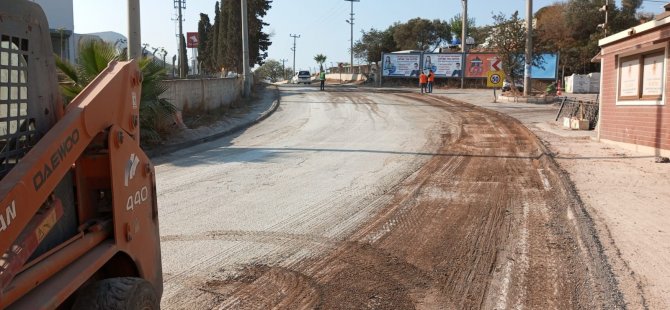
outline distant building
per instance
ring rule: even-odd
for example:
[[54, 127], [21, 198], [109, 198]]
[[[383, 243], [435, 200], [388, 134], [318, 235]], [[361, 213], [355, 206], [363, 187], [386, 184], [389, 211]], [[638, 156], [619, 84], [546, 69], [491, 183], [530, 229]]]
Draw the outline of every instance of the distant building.
[[599, 40], [601, 51], [597, 58], [601, 62], [600, 112], [598, 134], [599, 139], [617, 142], [643, 152], [657, 155], [670, 156], [670, 86], [668, 76], [670, 29], [670, 4], [665, 6], [666, 12], [659, 15], [656, 19]]
[[41, 6], [47, 17], [51, 35], [51, 40], [54, 53], [63, 58], [73, 62], [75, 58], [74, 48], [75, 50], [73, 7], [73, 0], [32, 0]]
[[124, 35], [111, 31], [103, 32], [83, 34], [79, 34], [75, 33], [74, 38], [74, 55], [79, 55], [79, 47], [83, 42], [93, 40], [97, 40], [107, 42], [113, 45], [117, 50], [121, 51], [127, 47], [127, 39]]
[[44, 11], [48, 21], [51, 35], [51, 40], [54, 53], [62, 58], [69, 60], [70, 62], [74, 62], [78, 55], [78, 48], [80, 43], [85, 40], [100, 40], [108, 42], [114, 45], [119, 51], [127, 47], [127, 39], [124, 35], [111, 31], [86, 34], [78, 34], [74, 32], [74, 23], [73, 0], [31, 0], [40, 5]]

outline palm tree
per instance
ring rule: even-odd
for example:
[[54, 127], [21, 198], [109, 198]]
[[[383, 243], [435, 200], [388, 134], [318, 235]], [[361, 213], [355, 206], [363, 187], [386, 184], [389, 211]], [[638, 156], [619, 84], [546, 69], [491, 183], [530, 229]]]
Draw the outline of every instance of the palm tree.
[[314, 56], [314, 60], [320, 65], [320, 71], [323, 71], [323, 63], [325, 63], [327, 58], [325, 55], [321, 54], [316, 54], [318, 55]]
[[[168, 100], [158, 97], [167, 90], [167, 85], [161, 81], [166, 77], [166, 70], [159, 64], [150, 58], [143, 58], [138, 61], [138, 65], [143, 74], [140, 109], [140, 125], [141, 141], [152, 143], [160, 142], [161, 138], [160, 133], [161, 124], [172, 117], [177, 110]], [[127, 60], [126, 54], [118, 52], [114, 45], [105, 42], [94, 40], [90, 40], [81, 43], [77, 64], [72, 64], [56, 56], [56, 66], [64, 76], [66, 83], [61, 83], [60, 87], [63, 94], [68, 102], [78, 95], [91, 81], [105, 69], [110, 62], [116, 60], [120, 61]]]

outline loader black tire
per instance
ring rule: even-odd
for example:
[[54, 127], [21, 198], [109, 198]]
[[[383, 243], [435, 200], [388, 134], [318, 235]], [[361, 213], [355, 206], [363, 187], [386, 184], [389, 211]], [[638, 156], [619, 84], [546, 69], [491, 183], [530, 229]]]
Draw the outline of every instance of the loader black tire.
[[74, 310], [116, 310], [127, 309], [150, 310], [156, 310], [160, 309], [160, 304], [153, 287], [149, 282], [141, 278], [127, 277], [111, 278], [98, 281], [81, 290], [72, 308]]

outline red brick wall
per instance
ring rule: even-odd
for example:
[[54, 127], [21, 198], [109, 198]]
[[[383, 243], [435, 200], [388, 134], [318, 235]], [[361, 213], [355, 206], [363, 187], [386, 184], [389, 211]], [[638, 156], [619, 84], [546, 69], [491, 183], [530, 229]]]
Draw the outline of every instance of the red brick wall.
[[[617, 55], [628, 51], [634, 47], [642, 47], [652, 45], [652, 42], [670, 38], [670, 24], [656, 30], [642, 34], [602, 47], [603, 54], [602, 85], [602, 105], [600, 122], [600, 137], [604, 139], [670, 150], [670, 76], [670, 59], [665, 59], [665, 105], [652, 105], [636, 106], [616, 105], [617, 89]], [[668, 48], [668, 41], [664, 41], [666, 49]]]

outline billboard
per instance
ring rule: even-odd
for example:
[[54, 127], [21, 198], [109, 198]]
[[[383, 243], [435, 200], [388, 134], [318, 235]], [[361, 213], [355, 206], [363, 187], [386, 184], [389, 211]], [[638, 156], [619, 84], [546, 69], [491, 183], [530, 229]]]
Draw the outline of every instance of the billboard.
[[558, 58], [556, 54], [541, 54], [542, 59], [540, 62], [540, 66], [532, 66], [531, 71], [531, 77], [534, 79], [552, 79], [552, 80], [557, 78]]
[[496, 54], [490, 53], [472, 53], [466, 55], [465, 77], [472, 78], [486, 78], [489, 72], [502, 70], [501, 65], [501, 61]]
[[198, 32], [187, 32], [186, 38], [187, 48], [197, 48], [199, 44], [199, 36]]
[[443, 54], [429, 53], [425, 53], [423, 58], [423, 62], [422, 67], [424, 71], [429, 70], [429, 69], [434, 71], [436, 77], [460, 77], [462, 68], [462, 53]]
[[[486, 78], [489, 72], [502, 70], [502, 61], [494, 54], [473, 53], [466, 56], [466, 77], [473, 78]], [[541, 54], [540, 66], [532, 66], [531, 70], [531, 75], [533, 79], [556, 79], [557, 73], [557, 67], [558, 57], [554, 54]]]
[[386, 53], [382, 55], [383, 77], [418, 77], [420, 72], [421, 54], [389, 54]]
[[[382, 54], [383, 77], [418, 77], [421, 71], [433, 70], [435, 76], [439, 78], [460, 77], [464, 68], [465, 78], [487, 78], [489, 72], [502, 71], [502, 60], [494, 53], [468, 53], [465, 57], [465, 63], [463, 63], [463, 55], [459, 53], [399, 53], [397, 54], [389, 53]], [[557, 79], [558, 58], [556, 54], [550, 54], [546, 53], [541, 55], [542, 57], [539, 66], [533, 66], [531, 73], [533, 79]]]

